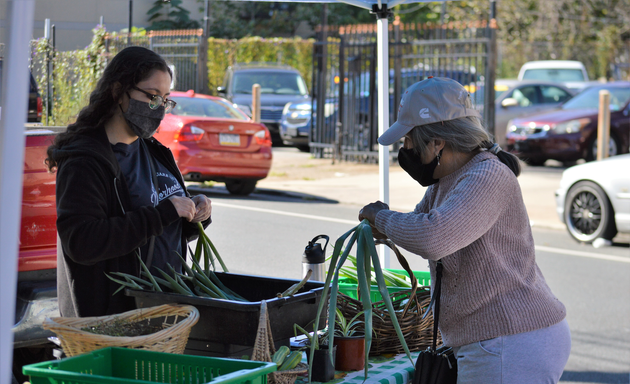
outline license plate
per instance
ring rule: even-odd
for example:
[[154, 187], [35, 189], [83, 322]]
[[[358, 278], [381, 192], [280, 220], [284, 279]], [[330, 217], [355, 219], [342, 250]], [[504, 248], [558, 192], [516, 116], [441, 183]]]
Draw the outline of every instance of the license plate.
[[287, 127], [287, 135], [291, 136], [292, 137], [296, 137], [297, 135], [297, 128], [293, 127], [289, 127], [288, 129]]
[[238, 134], [232, 134], [220, 133], [219, 135], [219, 139], [220, 145], [233, 146], [240, 146], [240, 135]]

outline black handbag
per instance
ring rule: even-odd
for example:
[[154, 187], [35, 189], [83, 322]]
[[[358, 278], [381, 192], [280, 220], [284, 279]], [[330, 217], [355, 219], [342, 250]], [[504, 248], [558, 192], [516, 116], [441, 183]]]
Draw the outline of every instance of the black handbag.
[[436, 350], [437, 340], [440, 302], [442, 269], [442, 261], [437, 261], [436, 272], [436, 282], [431, 303], [424, 316], [428, 314], [431, 307], [433, 307], [434, 319], [432, 347], [420, 353], [417, 359], [412, 384], [457, 384], [457, 362], [451, 347], [447, 347], [443, 346]]

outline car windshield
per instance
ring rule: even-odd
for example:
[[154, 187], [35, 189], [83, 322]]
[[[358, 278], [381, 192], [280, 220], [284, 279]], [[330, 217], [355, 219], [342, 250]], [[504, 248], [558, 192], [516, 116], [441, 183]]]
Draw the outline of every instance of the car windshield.
[[584, 90], [562, 105], [562, 109], [597, 109], [599, 106], [599, 92], [604, 89], [607, 89], [610, 93], [610, 111], [618, 111], [626, 105], [630, 99], [630, 88], [608, 88], [594, 87]]
[[182, 97], [171, 97], [177, 104], [171, 113], [175, 115], [184, 116], [192, 116], [207, 117], [222, 118], [242, 120], [247, 120], [249, 118], [229, 103], [223, 100], [202, 98]]
[[524, 72], [523, 76], [523, 80], [534, 80], [558, 82], [587, 81], [584, 77], [583, 72], [579, 69], [553, 68], [547, 68], [543, 69], [529, 69]]
[[306, 95], [308, 94], [308, 90], [304, 81], [300, 75], [296, 73], [288, 73], [264, 71], [249, 71], [245, 72], [235, 72], [233, 83], [233, 92], [236, 94], [251, 94], [253, 84], [260, 84], [262, 94]]

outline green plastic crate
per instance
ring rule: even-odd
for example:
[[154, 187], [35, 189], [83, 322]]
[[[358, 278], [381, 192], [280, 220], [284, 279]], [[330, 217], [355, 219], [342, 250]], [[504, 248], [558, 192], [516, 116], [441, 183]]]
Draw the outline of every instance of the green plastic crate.
[[277, 367], [275, 363], [209, 357], [182, 355], [134, 349], [110, 347], [69, 358], [23, 366], [23, 373], [30, 376], [31, 384], [111, 384], [176, 383], [199, 384], [206, 383], [221, 384], [267, 384], [267, 374], [276, 371]]
[[[353, 283], [351, 279], [344, 278], [340, 278], [338, 286], [339, 287], [338, 291], [357, 300], [358, 296], [358, 285]], [[412, 271], [418, 282], [419, 286], [426, 286], [430, 285], [430, 271]], [[372, 303], [384, 300], [383, 299], [376, 285], [372, 285], [370, 291], [370, 296]], [[387, 289], [390, 294], [408, 289], [409, 288], [393, 287], [388, 287]], [[402, 269], [385, 269], [389, 271], [407, 276], [407, 272]]]

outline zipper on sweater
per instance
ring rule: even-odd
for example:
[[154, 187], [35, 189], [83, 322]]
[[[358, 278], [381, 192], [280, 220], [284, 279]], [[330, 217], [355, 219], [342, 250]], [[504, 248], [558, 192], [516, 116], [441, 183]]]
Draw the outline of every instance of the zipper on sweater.
[[124, 207], [120, 198], [119, 193], [117, 186], [118, 179], [115, 176], [114, 181], [114, 185], [116, 196], [122, 210], [123, 214], [126, 214]]
[[[117, 199], [120, 205], [123, 214], [126, 214], [125, 210], [120, 197], [117, 185], [118, 184], [118, 180], [115, 176], [114, 181], [114, 187]], [[134, 250], [134, 251], [137, 256], [141, 258], [141, 252], [140, 247], [139, 247]], [[142, 268], [138, 268], [138, 276], [136, 277], [142, 277]]]

